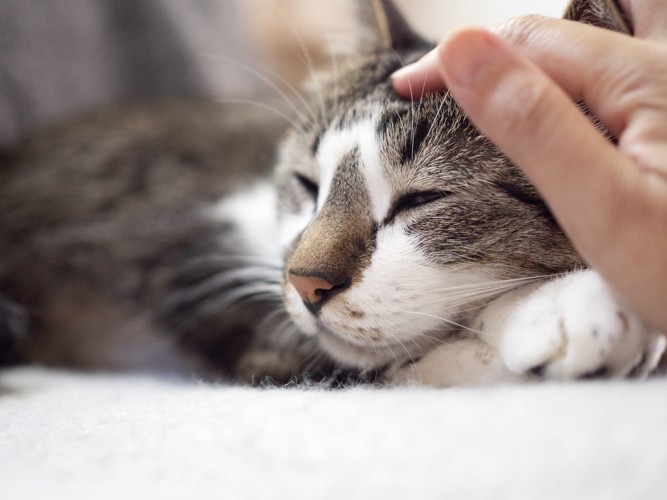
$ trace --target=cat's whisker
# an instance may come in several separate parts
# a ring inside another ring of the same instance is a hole
[[[305,373],[308,374],[314,369],[320,366],[322,360],[326,358],[326,354],[320,350],[315,350],[309,357],[306,361],[305,366]]]
[[[397,336],[392,334],[388,332],[385,333],[398,344],[406,353],[411,363],[414,363],[414,358],[412,354],[405,344],[405,343],[400,340]],[[396,362],[400,362],[400,361],[397,354],[392,350],[391,351],[394,356]]]
[[[311,83],[314,84],[315,95],[317,96],[324,127],[329,123],[328,115],[322,90],[322,84],[321,79],[316,77],[316,66],[313,61],[310,51],[300,32],[282,10],[278,9],[282,20],[291,32],[299,48],[297,55],[304,66],[310,78]],[[319,121],[315,113],[311,112],[314,122]]]
[[[431,342],[435,345],[441,346],[445,346],[451,348],[455,350],[461,350],[459,346],[455,343],[449,342],[444,339],[439,338],[425,333],[419,334],[419,338],[424,338]]]
[[[229,290],[217,297],[212,298],[203,303],[204,305],[208,302],[213,303],[220,302],[226,305],[232,305],[248,299],[260,300],[268,300],[283,301],[279,294],[280,292],[280,287],[270,287],[263,283],[258,284],[249,284]]]
[[[180,302],[197,300],[198,297],[214,294],[234,286],[259,282],[266,285],[278,286],[279,283],[272,274],[268,274],[264,268],[258,268],[248,267],[242,269],[223,271],[217,273],[212,276],[200,281],[193,285],[182,290],[175,299]]]
[[[452,291],[487,290],[497,288],[503,290],[509,288],[513,288],[543,280],[550,276],[536,276],[532,277],[528,277],[507,279],[501,279],[494,281],[488,281],[476,283],[456,285],[440,288],[433,288],[426,291],[426,293],[433,294],[440,294]]]
[[[340,78],[339,71],[339,66],[336,49],[334,51],[334,45],[332,40],[330,31],[326,23],[322,22],[322,18],[318,16],[320,26],[322,27],[325,35],[326,45],[326,49],[331,63],[330,68],[333,80],[333,86],[334,111],[335,115],[339,113],[339,96],[340,92],[339,79]]]
[[[469,302],[469,301],[457,304],[450,305],[451,309],[456,308],[457,315],[472,317],[472,313],[478,313],[486,307],[488,306],[489,300],[484,300],[482,301],[478,301],[474,303]]]
[[[414,157],[414,146],[415,124],[415,98],[414,94],[411,80],[408,80],[409,89],[410,93],[410,111],[411,129],[412,151],[412,157]]]
[[[495,289],[484,292],[477,291],[466,294],[454,295],[442,297],[435,297],[430,301],[424,301],[423,305],[430,306],[437,304],[441,307],[445,307],[452,311],[456,311],[457,315],[465,314],[469,317],[471,312],[478,311],[488,306],[488,304],[499,296],[514,289],[512,286],[505,289]]]
[[[563,274],[539,274],[527,276],[509,276],[502,271],[504,270],[497,269],[492,267],[486,270],[486,273],[495,277],[497,281],[510,281],[533,280],[544,280],[553,278],[561,276]]]
[[[340,50],[336,50],[331,35],[328,23],[323,21],[322,17],[318,15],[318,23],[324,34],[325,46],[325,51],[329,57],[329,61],[330,63],[328,68],[333,84],[333,90],[329,92],[329,97],[333,99],[333,108],[332,112],[333,116],[339,115],[340,109],[339,101],[340,95],[340,71],[338,57],[340,54]],[[326,116],[325,125],[332,122]]]
[[[179,314],[172,323],[183,326],[187,325],[192,328],[220,314],[226,308],[247,300],[258,301],[282,300],[275,290],[270,290],[260,284],[258,285],[248,285],[201,301],[196,304],[192,305],[192,310],[185,314]]]
[[[455,302],[446,302],[446,310],[442,310],[439,314],[445,314],[449,316],[461,316],[470,317],[471,313],[479,311],[488,305],[489,301],[481,299],[476,301],[466,300]]]
[[[424,299],[423,303],[428,305],[445,303],[448,304],[455,304],[459,305],[469,303],[473,303],[483,301],[487,302],[495,297],[513,289],[514,287],[510,288],[495,288],[488,290],[479,290],[467,292],[461,292],[456,294],[438,295],[433,297],[429,300]]]
[[[188,263],[188,267],[193,266],[215,264],[219,265],[222,264],[228,265],[242,263],[246,268],[250,265],[259,268],[265,268],[271,270],[280,270],[284,266],[281,260],[258,255],[231,254],[225,253],[191,258]]]
[[[220,314],[227,307],[247,301],[265,301],[282,303],[281,286],[280,280],[275,278],[275,272],[267,273],[267,269],[260,267],[246,267],[246,268],[216,272],[212,275],[199,280],[192,285],[184,287],[168,295],[157,307],[158,314],[172,324],[189,325],[197,325],[210,318]]]
[[[512,290],[525,284],[543,280],[544,276],[509,279],[477,284],[461,285],[427,291],[430,295],[438,293],[430,302],[425,302],[426,305],[441,303],[457,315],[470,316],[471,312],[480,310],[487,306],[489,301],[501,294]],[[448,324],[483,335],[483,333],[447,318],[430,313],[425,312],[407,311],[401,310],[400,313],[411,314],[418,314],[438,319]],[[391,309],[391,304],[386,305]]]
[[[414,116],[415,112],[413,108],[412,124],[411,137],[411,155],[414,159],[415,152],[414,147],[415,149],[415,140],[416,130]],[[425,91],[426,85],[426,79],[425,77],[420,95],[423,96]],[[421,114],[423,103],[423,99],[419,99],[419,106],[417,110]],[[410,85],[410,90],[412,94],[411,83]],[[414,107],[414,104],[411,105]]]
[[[295,117],[290,123],[295,130],[299,130],[303,128],[304,124],[305,123],[299,122],[295,118],[302,119],[300,114],[296,114],[295,109],[299,109],[296,103],[292,103],[288,105],[288,109],[291,110]],[[267,100],[267,104],[276,106],[276,109],[280,109],[281,107],[285,107],[285,102],[278,98],[272,98]]]
[[[425,305],[439,304],[439,309],[446,307],[450,311],[457,316],[461,316],[464,313],[482,308],[489,304],[489,300],[500,292],[488,293],[483,293],[476,291],[459,296],[434,298],[431,302],[424,302]],[[387,313],[410,314],[421,314],[425,316],[436,318],[442,321],[449,321],[456,327],[463,328],[463,326],[448,319],[437,316],[433,313],[423,312],[409,311],[402,308],[398,308],[396,304],[385,299],[381,299],[382,306]]]
[[[442,97],[441,103],[440,104],[436,112],[435,116],[427,133],[426,137],[430,137],[433,131],[434,126],[436,126],[436,122],[437,123],[443,108],[444,108],[445,103],[448,101],[449,97],[449,91],[447,91]]]
[[[439,320],[449,325],[455,326],[459,329],[469,331],[479,335],[484,335],[484,333],[450,319],[442,317],[432,314],[424,312],[414,311],[402,311],[406,314],[410,314],[423,316]]]
[[[411,133],[411,139],[412,155],[414,158],[414,148],[415,126],[415,96],[413,91],[412,82],[411,80],[408,80],[408,85],[410,97],[410,105]],[[393,50],[393,54],[398,60],[401,67],[405,66],[404,60],[399,53],[395,50]],[[424,87],[426,83],[426,79],[424,85]]]
[[[294,339],[301,335],[299,331],[285,311],[283,309],[282,313],[286,316],[279,324],[276,336],[276,344],[282,346],[287,345],[294,342]]]
[[[264,83],[272,89],[284,100],[284,104],[288,106],[303,122],[307,121],[308,117],[302,113],[298,106],[296,106],[292,98],[275,82],[277,81],[284,85],[305,108],[309,112],[310,118],[316,120],[317,116],[304,96],[290,83],[285,78],[274,72],[266,68],[261,68],[265,73],[250,65],[228,56],[222,54],[200,53],[201,56],[213,59],[217,59],[237,67],[260,79]]]
[[[283,308],[279,308],[269,313],[263,320],[261,324],[262,327],[269,327],[273,329],[278,330],[284,328],[285,324],[289,322],[289,318],[284,316],[286,316],[286,312]],[[282,319],[279,318],[283,315]]]
[[[495,293],[506,291],[522,285],[508,285],[506,286],[496,285],[494,286],[476,287],[457,289],[451,289],[429,290],[424,292],[425,296],[431,297],[433,301],[439,301],[460,298],[473,297],[478,294],[491,295]]]
[[[401,67],[405,66],[405,61],[404,59],[398,51],[394,49],[393,48],[391,52],[395,58],[399,61],[398,62]]]
[[[300,128],[300,124],[296,122],[293,118],[286,113],[281,111],[273,106],[257,101],[242,99],[224,98],[220,98],[215,100],[217,102],[223,104],[239,104],[255,106],[259,108],[264,109],[273,113],[283,119],[293,127],[293,128],[298,129]]]

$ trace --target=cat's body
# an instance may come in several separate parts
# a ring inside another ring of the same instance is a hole
[[[14,335],[19,358],[43,363],[93,369],[158,369],[233,375],[238,357],[258,338],[251,332],[261,323],[267,302],[253,301],[251,313],[233,304],[214,310],[205,304],[225,289],[220,279],[231,271],[245,267],[249,274],[243,279],[270,286],[279,276],[277,254],[244,244],[244,229],[234,217],[244,217],[243,212],[225,214],[219,200],[228,200],[233,208],[234,194],[255,185],[259,179],[269,179],[276,143],[285,126],[270,113],[249,105],[213,105],[207,102],[167,101],[99,113],[42,134],[22,144],[5,159],[0,174],[3,191],[0,203],[0,239],[3,252],[0,271],[3,294],[24,309],[24,326],[15,306],[6,308],[12,331],[27,329],[25,334]],[[262,206],[244,208],[259,211],[266,220],[276,218],[271,198]],[[276,229],[265,221],[259,221],[258,231],[270,241],[266,231]],[[233,278],[226,288],[233,289],[244,282]],[[209,359],[188,355],[188,346]]]
[[[368,27],[355,55],[330,76],[318,80],[312,106],[302,108],[298,121],[281,142],[273,181],[267,175],[280,126],[250,110],[211,109],[204,105],[182,104],[104,115],[30,141],[7,156],[0,173],[0,285],[5,343],[14,342],[21,357],[46,363],[98,368],[115,368],[168,362],[185,370],[217,370],[243,380],[327,375],[338,366],[383,373],[388,381],[449,385],[511,380],[535,373],[568,379],[606,371],[611,375],[644,374],[654,368],[664,347],[664,337],[648,330],[613,299],[602,282],[583,263],[536,192],[519,171],[468,122],[449,95],[432,95],[415,104],[402,101],[392,92],[388,76],[402,65],[419,57],[432,46],[411,32],[390,3],[370,0],[359,7]],[[148,346],[151,356],[133,359]],[[239,113],[249,122],[235,125]]]

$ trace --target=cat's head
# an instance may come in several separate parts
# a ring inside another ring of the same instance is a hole
[[[314,83],[311,107],[302,111],[309,116],[290,133],[283,146],[276,176],[279,192],[280,227],[284,256],[284,301],[293,320],[304,333],[319,336],[323,347],[340,362],[361,367],[375,367],[396,359],[415,357],[438,343],[492,297],[530,279],[565,272],[582,265],[582,261],[560,229],[542,199],[518,169],[469,123],[449,94],[433,94],[417,102],[408,102],[395,95],[389,80],[391,73],[434,47],[413,32],[388,0],[363,0],[359,9],[367,29],[352,54],[348,54],[329,75]]]

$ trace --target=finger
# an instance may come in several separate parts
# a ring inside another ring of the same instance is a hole
[[[634,99],[642,99],[636,92],[646,81],[646,68],[654,69],[656,65],[664,66],[667,72],[667,54],[657,54],[654,48],[649,48],[648,42],[632,38],[627,35],[594,27],[581,23],[537,16],[526,16],[509,20],[492,30],[512,45],[518,48],[568,94],[572,100],[582,100],[615,136],[620,136],[631,109],[642,104]],[[642,57],[628,57],[628,53],[641,54]],[[653,59],[655,63],[647,63],[646,57]],[[619,46],[623,51],[609,49]]]
[[[517,47],[557,83],[575,101],[583,100],[594,113],[615,136],[620,136],[632,107],[637,107],[644,104],[654,108],[654,103],[644,103],[627,99],[628,95],[641,100],[635,91],[646,81],[646,69],[661,66],[667,75],[667,53],[658,53],[648,48],[645,41],[634,39],[623,34],[597,28],[581,23],[538,16],[524,16],[509,20],[493,28],[495,32],[511,44]],[[417,62],[403,68],[392,75],[392,80],[395,90],[405,98],[419,99],[423,93],[442,91],[447,87],[438,70],[438,49],[434,49]],[[621,46],[626,50],[636,50],[655,61],[648,64],[640,58],[620,57],[617,51],[610,51],[608,47]]]
[[[407,99],[418,100],[425,94],[442,91],[446,88],[445,84],[438,68],[438,53],[436,48],[428,53],[419,60],[396,71],[391,77],[394,88],[398,94]]]
[[[583,100],[612,134],[618,138],[620,151],[637,166],[655,173],[667,180],[667,165],[665,161],[667,98],[667,46],[634,38],[618,33],[575,22],[551,19],[537,16],[528,16],[511,20],[494,28],[495,32],[518,48],[548,75],[574,100]],[[654,16],[651,21],[660,26],[660,16]],[[639,8],[643,19],[649,14]],[[654,3],[652,10],[659,10]]]
[[[522,168],[542,194],[563,228],[586,260],[603,274],[611,284],[623,293],[633,307],[655,324],[666,321],[656,316],[656,311],[663,311],[655,303],[655,297],[664,297],[667,289],[663,279],[646,282],[646,276],[666,276],[667,262],[663,259],[645,259],[647,235],[661,234],[667,222],[667,186],[662,180],[639,169],[599,133],[557,85],[519,51],[488,31],[470,29],[453,35],[442,47],[439,53],[443,78],[459,104],[481,131]],[[644,274],[627,272],[639,263],[643,266]],[[638,302],[632,297],[646,299]]]

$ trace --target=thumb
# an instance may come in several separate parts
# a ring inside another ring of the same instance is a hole
[[[398,94],[407,99],[416,100],[421,98],[426,94],[445,90],[446,86],[441,74],[438,70],[439,63],[438,58],[438,48],[430,51],[416,62],[403,67],[392,74],[391,79],[394,88]]]

